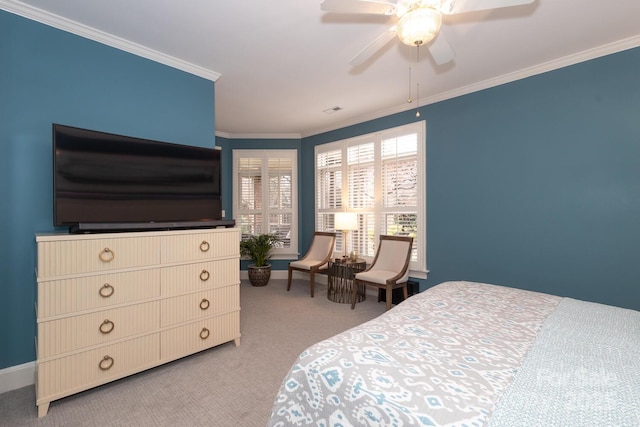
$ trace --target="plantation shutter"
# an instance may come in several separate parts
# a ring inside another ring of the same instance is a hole
[[[234,149],[233,153],[234,161],[234,214],[237,226],[241,228],[242,239],[250,235],[265,234],[276,234],[280,242],[272,252],[274,256],[281,255],[298,256],[297,251],[297,150],[248,150]]]
[[[317,209],[316,226],[317,230],[334,230],[334,212],[342,209],[342,150],[338,149],[322,153],[317,156],[316,163],[316,205]],[[336,250],[339,246],[339,242],[337,242]]]
[[[358,212],[358,230],[349,232],[347,246],[352,250],[356,250],[361,256],[375,256],[375,242],[367,237],[375,234],[376,223],[375,218],[376,188],[377,184],[376,179],[375,168],[376,147],[374,141],[361,141],[347,147],[347,163],[348,185],[345,190],[348,197],[348,210]]]
[[[382,181],[381,190],[382,205],[381,210],[382,219],[380,229],[382,234],[395,235],[414,236],[414,241],[420,237],[417,231],[418,199],[418,147],[416,134],[409,134],[383,140],[381,146]],[[416,242],[414,242],[414,249],[412,255],[412,261],[417,260]]]
[[[425,149],[425,122],[418,122],[374,133],[316,146],[316,228],[321,231],[339,231],[335,251],[340,252],[346,247],[347,251],[356,250],[360,256],[370,259],[375,255],[380,235],[406,235],[414,238],[410,268],[417,277],[426,277],[426,256]],[[339,212],[356,212],[358,219],[358,230],[348,232],[348,242],[342,242],[342,233],[334,227],[334,215]]]
[[[262,159],[253,157],[238,158],[237,169],[238,182],[237,191],[238,191],[237,198],[239,201],[236,216],[236,223],[241,229],[244,235],[263,234],[262,207]]]
[[[269,186],[268,194],[269,200],[269,232],[277,235],[281,241],[282,247],[289,248],[291,245],[291,234],[293,214],[293,188],[292,184],[293,180],[293,162],[291,158],[269,158],[267,161],[268,168]]]

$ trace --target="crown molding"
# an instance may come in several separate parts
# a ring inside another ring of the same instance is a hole
[[[423,106],[436,103],[483,90],[551,71],[608,55],[635,48],[640,47],[640,36],[634,36],[561,58],[540,64],[470,85],[419,99],[418,105]],[[360,116],[335,124],[330,127],[304,132],[300,135],[304,138],[327,132],[410,110],[416,108],[411,105],[405,103],[364,115]]]
[[[0,0],[0,9],[98,42],[215,82],[221,74],[112,35],[15,0]],[[418,104],[423,106],[439,102],[544,73],[640,46],[640,36],[634,36],[571,55],[463,87],[419,99]],[[300,134],[236,134],[216,131],[216,135],[229,139],[299,139],[331,131],[413,109],[412,105],[404,103],[334,124],[329,127],[301,132]]]
[[[288,139],[296,139],[298,140],[302,138],[302,135],[297,133],[268,134],[249,133],[245,134],[241,133],[231,133],[220,131],[216,131],[214,136],[230,139],[281,139],[279,140]]]
[[[433,103],[497,86],[566,67],[640,46],[640,35],[629,38],[588,50],[550,61],[490,79],[430,97],[425,100],[426,103]]]
[[[29,19],[115,48],[168,66],[214,82],[222,75],[213,71],[135,43],[60,16],[15,0],[0,0],[0,9]]]

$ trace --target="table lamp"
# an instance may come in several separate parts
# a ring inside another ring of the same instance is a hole
[[[342,246],[343,252],[343,257],[347,257],[347,237],[348,231],[354,230],[358,230],[358,219],[356,213],[348,212],[339,212],[335,213],[334,222],[334,226],[335,230],[341,230],[343,234],[343,242]]]

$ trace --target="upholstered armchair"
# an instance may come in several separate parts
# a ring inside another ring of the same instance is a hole
[[[322,273],[327,273],[328,269],[328,262],[333,255],[336,237],[336,233],[332,232],[314,232],[313,239],[308,251],[301,260],[290,262],[288,268],[288,280],[287,291],[291,290],[292,272],[297,271],[308,272],[310,275],[310,296],[314,297],[315,274]]]
[[[357,290],[361,284],[386,290],[386,300],[387,310],[391,309],[392,299],[392,290],[396,288],[402,288],[404,299],[408,298],[407,283],[409,276],[409,265],[413,242],[413,238],[406,236],[395,236],[381,235],[376,254],[372,263],[366,270],[355,275],[352,297],[352,302],[351,309],[355,307],[357,295]]]

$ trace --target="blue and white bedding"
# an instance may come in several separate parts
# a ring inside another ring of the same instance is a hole
[[[446,282],[413,297],[377,318],[312,346],[301,354],[284,380],[275,400],[269,426],[511,426],[590,425],[640,426],[640,312],[499,286],[468,282]]]

